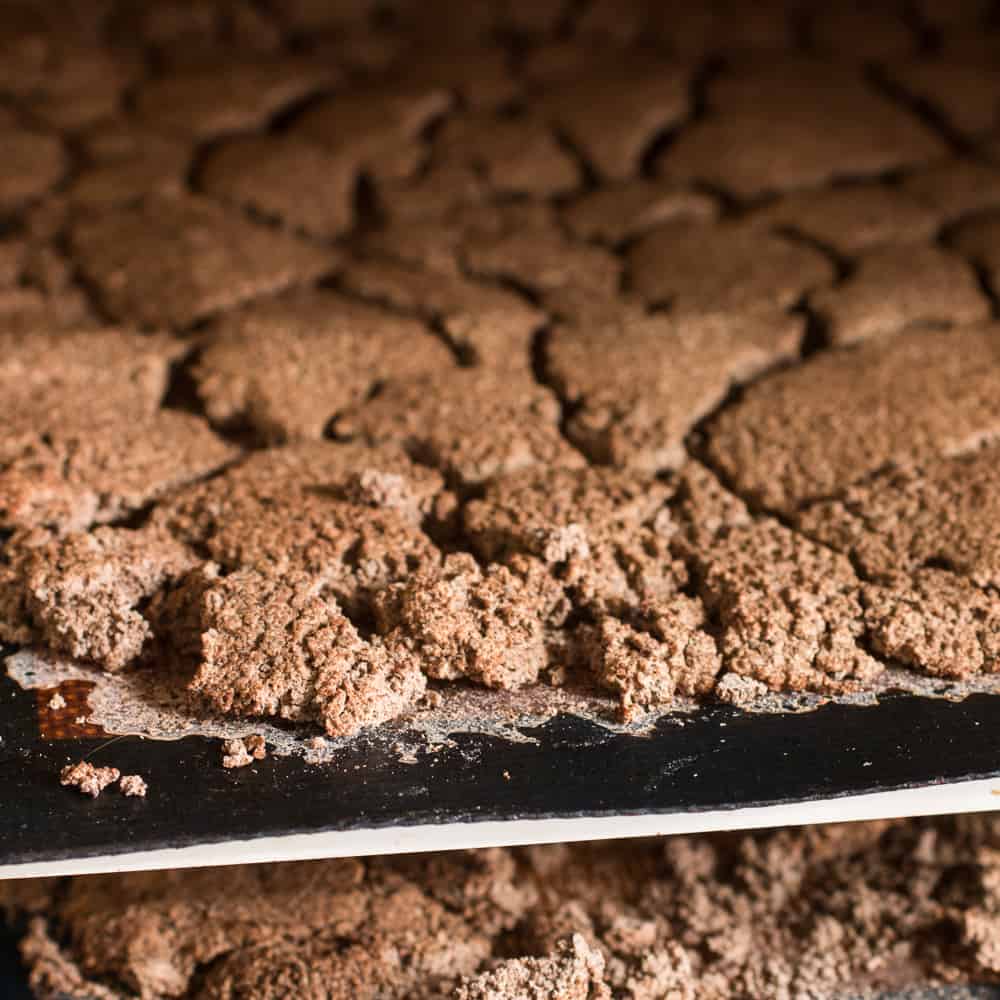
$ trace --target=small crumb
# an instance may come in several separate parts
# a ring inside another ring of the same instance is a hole
[[[223,767],[228,769],[244,767],[250,764],[255,760],[263,760],[266,756],[266,744],[262,736],[254,734],[242,739],[234,739],[223,741]]]
[[[505,770],[501,773],[505,781],[509,781],[511,780],[511,776],[509,772],[510,771]]]
[[[124,796],[129,797],[146,797],[148,788],[147,784],[140,775],[123,775],[119,782],[119,789]]]
[[[62,695],[57,690],[57,692],[53,694],[48,703],[48,708],[54,711],[60,710],[66,706],[66,702]]]
[[[75,724],[79,725],[83,725],[87,724],[88,720],[86,716],[77,716],[74,720]]]
[[[61,770],[59,783],[63,786],[74,786],[82,793],[95,798],[108,786],[120,779],[120,771],[113,767],[97,767],[85,761],[80,761],[75,764],[68,765]]]

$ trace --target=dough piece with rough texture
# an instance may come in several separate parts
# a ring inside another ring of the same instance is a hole
[[[746,70],[735,70],[709,85],[707,114],[678,137],[657,161],[661,175],[685,181],[695,179],[712,184],[740,198],[749,199],[768,192],[819,186],[841,176],[859,177],[880,175],[890,170],[926,163],[945,154],[944,144],[915,117],[871,88],[856,69],[830,61],[759,60]]]
[[[194,375],[209,418],[222,422],[243,418],[268,441],[321,437],[332,417],[363,402],[375,389],[429,371],[446,369],[454,364],[448,349],[420,322],[324,291],[298,297],[262,302],[223,317],[210,329]]]
[[[522,234],[532,237],[539,232],[551,240],[562,235],[556,226],[556,214],[549,202],[532,200],[515,200],[452,205],[445,212],[412,220],[403,215],[388,225],[364,235],[363,246],[369,253],[433,271],[468,276],[469,270],[463,258],[463,251],[467,245],[479,242],[488,248],[492,243]],[[561,253],[573,245],[569,241],[563,240],[558,243]]]
[[[889,245],[866,253],[857,263],[856,269],[843,284],[814,292],[809,299],[810,305],[825,323],[832,344],[841,345],[889,335],[911,326],[958,326],[984,321],[990,317],[990,302],[980,291],[974,271],[958,256],[931,245],[904,245]]]
[[[376,193],[378,207],[383,215],[395,224],[409,224],[445,219],[469,211],[478,211],[490,203],[491,193],[487,181],[473,165],[456,160],[430,161],[414,177],[396,181],[389,180],[379,184]],[[392,251],[391,240],[386,240],[386,250]]]
[[[331,250],[318,248],[291,236],[248,221],[241,215],[205,198],[190,196],[179,198],[154,198],[136,206],[119,208],[94,218],[79,220],[72,228],[70,236],[73,253],[87,279],[94,284],[105,306],[117,317],[152,326],[187,326],[209,315],[297,284],[306,284],[335,268],[337,259]]]
[[[901,468],[887,471],[846,490],[841,497],[812,505],[799,514],[798,525],[811,536],[847,554],[869,579],[884,579],[896,573],[909,573],[926,566],[944,566],[981,587],[1000,588],[1000,535],[996,532],[1000,517],[1000,448],[988,447],[959,457],[930,459],[916,469]]]
[[[426,153],[420,138],[428,126],[446,114],[453,102],[453,97],[446,89],[436,86],[412,86],[402,83],[394,85],[390,82],[345,90],[305,110],[293,123],[290,134],[302,137],[354,161],[358,167],[380,179],[402,178],[412,175]]]
[[[462,244],[462,256],[469,271],[480,277],[511,283],[544,300],[560,293],[582,293],[601,298],[613,298],[618,290],[621,268],[620,262],[604,248],[575,242],[567,238],[554,226],[532,228],[519,228],[505,235],[489,234],[471,236]]]
[[[89,426],[82,429],[59,427],[0,466],[0,528],[45,526],[61,531],[80,531],[92,524],[115,521],[139,510],[168,491],[209,474],[240,455],[240,450],[215,436],[201,417],[175,411],[163,411],[139,421],[126,412],[124,420]]]
[[[669,547],[675,528],[666,505],[671,489],[651,476],[589,466],[572,469],[531,468],[489,483],[483,498],[468,502],[463,509],[464,534],[477,554],[484,560],[509,562],[527,556],[541,561],[571,594],[575,605],[600,613],[627,614],[646,602],[672,598],[687,579],[683,564],[672,558]]]
[[[709,547],[685,546],[698,591],[708,611],[722,628],[720,647],[725,670],[763,682],[773,690],[811,690],[829,693],[852,691],[875,678],[883,667],[864,650],[862,608],[859,596],[860,582],[846,558],[804,538],[774,520],[765,520],[733,529]]]
[[[879,654],[935,677],[963,678],[978,673],[1000,672],[1000,601],[993,591],[982,591],[972,583],[945,570],[921,568],[910,578],[901,575],[882,584],[865,585],[862,592],[866,623],[873,647]]]
[[[628,253],[632,290],[645,301],[658,305],[669,304],[675,313],[743,313],[754,310],[781,310],[793,305],[807,292],[833,280],[833,265],[815,249],[763,232],[757,227],[728,223],[705,225],[677,223],[658,228],[639,241]]]
[[[15,459],[28,447],[36,447],[43,438],[115,421],[143,421],[153,417],[166,390],[169,366],[184,350],[183,343],[164,335],[138,336],[116,327],[91,330],[35,330],[28,335],[16,330],[0,330],[0,414],[5,432],[0,442],[0,465]]]
[[[723,400],[730,387],[796,355],[805,328],[801,317],[761,312],[750,315],[689,315],[676,317],[660,314],[631,318],[620,323],[578,327],[563,324],[555,328],[546,347],[546,371],[561,397],[574,407],[567,429],[572,440],[595,462],[653,471],[680,465],[685,457],[682,441],[693,426]]]
[[[564,440],[559,431],[560,407],[552,392],[523,376],[484,369],[459,369],[449,376],[435,375],[391,382],[373,400],[342,416],[333,426],[337,436],[356,436],[372,445],[388,441],[399,442],[415,461],[441,470],[450,485],[469,488],[534,465],[576,467],[583,465],[583,458]]]
[[[398,715],[420,697],[427,683],[415,659],[388,648],[378,640],[364,641],[327,591],[323,576],[288,570],[277,576],[247,568],[220,579],[206,589],[201,600],[201,660],[190,686],[221,711],[234,714],[278,716],[287,720],[320,719],[330,735],[345,736]]]
[[[219,499],[219,489],[196,490],[153,519],[226,569],[249,568],[276,576],[296,570],[322,578],[325,586],[351,615],[366,616],[372,595],[388,584],[406,579],[412,572],[437,561],[437,550],[429,539],[399,508],[363,506],[295,488],[274,496],[254,496],[253,492]]]
[[[753,222],[770,228],[790,231],[832,248],[839,254],[853,255],[883,244],[911,243],[929,239],[942,221],[942,213],[915,191],[878,183],[860,183],[791,193],[765,206],[751,217]]]
[[[456,1000],[509,1000],[516,997],[530,997],[534,1000],[611,1000],[612,994],[604,979],[605,959],[599,948],[590,946],[582,934],[574,934],[571,939],[560,942],[552,955],[540,958],[507,959],[492,971],[482,973],[462,984],[455,994]]]
[[[139,127],[132,119],[113,118],[90,129],[80,140],[89,161],[74,175],[67,188],[67,197],[74,206],[90,210],[103,210],[157,196],[177,197],[184,192],[187,172],[195,150],[188,139],[149,128]]]
[[[485,179],[488,187],[496,196],[527,195],[538,198],[545,198],[569,193],[577,187],[580,180],[578,168],[572,157],[559,145],[554,134],[544,121],[533,116],[500,118],[484,115],[467,115],[449,120],[434,139],[434,156],[446,162],[456,162],[473,166]]]
[[[442,477],[437,471],[414,463],[399,446],[390,443],[375,447],[349,442],[312,441],[251,452],[240,462],[212,480],[184,488],[155,507],[152,517],[200,545],[226,521],[240,517],[240,510],[300,496],[305,504],[308,497],[345,501],[366,508],[390,510],[416,526],[448,505]]]
[[[57,137],[48,134],[15,127],[0,127],[0,210],[8,211],[29,200],[41,197],[57,184],[68,169],[68,159],[61,142]]]
[[[502,288],[472,281],[461,276],[419,269],[389,260],[366,259],[350,264],[341,279],[345,288],[366,299],[420,315],[424,320],[438,325],[463,361],[480,366],[526,372],[530,369],[532,336],[545,324],[546,316],[519,296]]]
[[[291,136],[247,136],[234,139],[212,151],[202,166],[199,176],[200,186],[206,194],[243,206],[263,216],[277,219],[289,227],[322,238],[335,238],[350,229],[354,220],[354,197],[358,176],[357,166],[350,158],[337,156],[313,143]]]
[[[465,677],[495,689],[514,690],[536,682],[550,661],[546,641],[548,629],[561,624],[569,610],[561,589],[538,565],[522,560],[509,567],[495,564],[482,571],[470,555],[449,556],[441,568],[416,574],[404,583],[390,586],[378,595],[376,613],[388,647],[412,656],[427,676],[445,681]]]
[[[1000,436],[1000,399],[995,391],[1000,370],[1000,326],[988,324],[946,331],[916,330],[861,344],[857,349],[817,356],[804,365],[774,375],[747,390],[744,399],[720,414],[708,431],[708,449],[714,463],[742,494],[771,509],[788,511],[808,500],[833,495],[885,466],[924,462],[937,456],[959,454]]]
[[[135,98],[136,111],[140,117],[151,125],[202,140],[261,127],[279,110],[336,84],[342,74],[329,63],[294,57],[268,57],[259,55],[244,61],[230,59],[221,65],[198,67],[149,80],[140,87]]]
[[[155,592],[190,569],[196,561],[186,547],[157,531],[100,527],[87,534],[78,533],[31,544],[14,565],[17,585],[22,595],[25,612],[38,639],[53,649],[79,659],[90,660],[113,672],[122,669],[141,655],[153,632],[140,607]]]
[[[541,105],[557,130],[564,135],[603,179],[622,180],[638,174],[643,155],[659,135],[682,121],[690,111],[689,67],[671,64],[661,59],[644,59],[636,52],[627,58],[602,65],[590,63],[582,74],[541,97]]]
[[[662,225],[679,221],[710,222],[718,215],[718,208],[711,196],[693,189],[656,181],[634,180],[620,184],[596,189],[581,196],[563,211],[563,219],[573,235],[578,238],[618,246]]]
[[[587,642],[589,665],[598,683],[619,695],[622,721],[631,722],[653,711],[662,711],[671,705],[676,695],[704,695],[711,690],[722,663],[714,639],[705,631],[706,619],[705,610],[700,601],[679,594],[667,601],[658,602],[641,629],[612,618],[606,618],[594,628]]]

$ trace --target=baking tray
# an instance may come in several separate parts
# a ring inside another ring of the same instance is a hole
[[[707,707],[693,715],[664,717],[644,736],[627,735],[575,717],[560,716],[525,732],[532,741],[516,742],[480,734],[456,734],[436,750],[403,760],[386,739],[370,738],[350,742],[327,765],[276,756],[234,772],[221,768],[219,740],[192,737],[173,741],[96,737],[43,738],[38,727],[43,694],[22,690],[6,677],[0,680],[0,878],[593,839],[899,816],[981,811],[1000,807],[1000,695],[974,694],[961,701],[885,695],[875,707],[829,704],[803,714],[748,714],[726,706]],[[126,799],[111,788],[95,801],[58,784],[60,767],[82,758],[144,775],[150,786],[147,799]]]

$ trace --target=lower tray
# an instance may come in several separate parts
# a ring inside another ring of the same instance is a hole
[[[904,696],[888,697],[875,707],[831,705],[795,715],[748,715],[727,707],[710,707],[693,716],[665,718],[646,736],[623,735],[574,717],[558,717],[528,732],[533,742],[512,742],[478,734],[455,735],[450,743],[404,762],[384,740],[358,739],[325,765],[275,757],[234,772],[221,768],[219,741],[191,738],[170,742],[134,738],[47,740],[38,736],[35,696],[4,678],[0,683],[0,785],[5,793],[0,815],[0,877],[10,877],[591,839],[937,813],[981,811],[1000,807],[1000,695],[973,695],[960,702]],[[127,799],[110,789],[95,801],[58,785],[59,768],[82,757],[143,775],[150,787],[147,799]]]

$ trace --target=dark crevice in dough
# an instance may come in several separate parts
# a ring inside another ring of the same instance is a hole
[[[931,103],[912,93],[893,79],[889,73],[880,65],[867,69],[866,78],[873,89],[917,117],[923,124],[936,133],[957,154],[967,154],[975,150],[975,144],[952,125]]]
[[[655,179],[658,174],[657,164],[660,157],[676,140],[683,131],[705,116],[707,108],[707,93],[713,77],[722,70],[723,61],[717,57],[709,57],[691,74],[688,85],[689,101],[689,111],[683,120],[660,129],[650,138],[639,158],[638,176],[649,179]]]

